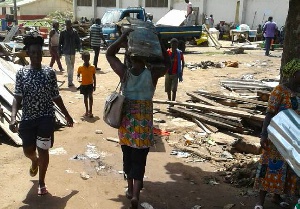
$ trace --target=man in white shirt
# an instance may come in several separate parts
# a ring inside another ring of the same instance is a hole
[[[190,26],[193,25],[192,22],[192,10],[193,12],[192,4],[189,0],[185,0],[185,1],[187,4],[187,13],[185,17],[186,17],[185,24],[186,26]]]

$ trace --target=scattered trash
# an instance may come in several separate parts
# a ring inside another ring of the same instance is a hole
[[[166,123],[166,121],[162,119],[157,118],[153,118],[153,121],[159,123]]]
[[[122,171],[118,171],[119,174],[124,174],[126,172]]]
[[[69,169],[65,170],[65,171],[70,174],[71,173],[76,173],[72,170]]]
[[[86,160],[87,158],[88,157],[82,154],[79,154],[74,156],[70,159],[75,160]]]
[[[90,178],[90,175],[84,172],[82,172],[81,171],[80,176],[83,180],[86,180]]]
[[[191,208],[192,209],[199,209],[203,206],[197,205],[196,205]]]
[[[96,130],[95,133],[98,134],[103,134],[103,131],[101,130]]]
[[[230,209],[234,207],[236,205],[234,204],[228,204],[224,206],[223,209]]]
[[[59,147],[57,148],[52,148],[49,150],[49,154],[54,155],[63,155],[67,154],[67,152],[63,147]]]
[[[107,137],[106,140],[109,141],[117,143],[119,143],[119,139],[111,137]]]
[[[170,132],[166,131],[153,127],[153,134],[161,136],[169,136],[170,134]]]
[[[192,154],[185,152],[178,152],[177,155],[178,158],[187,158]]]
[[[100,154],[99,154],[95,145],[89,144],[87,146],[87,151],[85,153],[86,156],[91,159],[98,159],[100,158]]]
[[[220,157],[228,159],[234,159],[234,158],[231,153],[227,152],[229,151],[224,151],[221,155]]]
[[[142,204],[141,202],[141,206],[146,209],[154,209],[154,207],[148,203],[147,202],[143,202]]]

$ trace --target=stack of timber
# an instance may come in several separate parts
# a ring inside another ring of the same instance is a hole
[[[23,66],[12,63],[3,59],[0,59],[0,128],[18,145],[22,145],[22,141],[19,137],[17,133],[14,133],[10,131],[9,126],[11,115],[13,100],[14,97],[13,94],[15,86],[15,82],[16,72]],[[60,125],[66,125],[66,122],[65,117],[57,106],[55,106],[55,110],[56,122]],[[21,111],[20,109],[17,115],[17,121],[20,121],[21,117]]]
[[[273,87],[259,80],[251,79],[229,79],[227,80],[223,80],[220,82],[223,87],[231,91],[250,91],[255,92],[259,90],[272,90],[273,88]]]
[[[158,100],[154,100],[154,103],[165,104],[170,104],[169,109],[171,113],[175,113],[194,122],[205,132],[209,134],[213,132],[216,132],[220,129],[238,133],[247,134],[253,133],[260,130],[265,116],[263,114],[265,111],[267,106],[267,102],[260,101],[253,99],[229,96],[201,91],[194,92],[186,92],[191,98],[191,102],[166,101]]]

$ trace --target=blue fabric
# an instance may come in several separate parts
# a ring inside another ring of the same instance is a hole
[[[125,84],[125,88],[123,89],[123,93],[126,98],[132,100],[152,100],[154,93],[155,90],[152,79],[151,71],[146,68],[140,75],[137,76],[133,75],[129,70],[129,76],[128,76]]]
[[[181,57],[181,50],[177,49],[177,60],[178,64],[177,69],[177,73],[179,81],[182,82],[183,80],[182,76],[182,72]]]

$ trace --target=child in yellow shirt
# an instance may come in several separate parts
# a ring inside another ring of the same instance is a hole
[[[77,75],[78,79],[82,74],[82,82],[80,88],[80,94],[84,94],[84,102],[86,110],[84,116],[93,117],[92,109],[93,103],[93,91],[95,91],[96,87],[96,71],[95,66],[94,66],[89,63],[90,59],[90,54],[87,50],[82,53],[82,60],[84,61],[83,65],[78,68]]]

